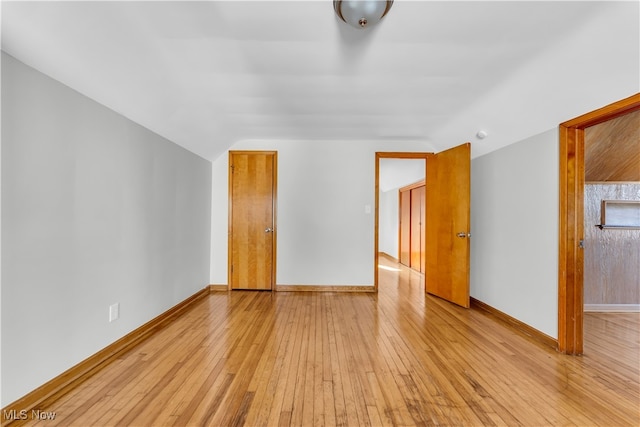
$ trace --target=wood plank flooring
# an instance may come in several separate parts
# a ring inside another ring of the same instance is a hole
[[[415,425],[460,426],[548,426],[563,425],[594,426],[640,426],[639,314],[586,314],[586,354],[581,357],[565,356],[510,329],[479,310],[463,309],[423,293],[419,275],[399,265],[384,261],[386,268],[380,270],[380,293],[326,293],[237,291],[213,293],[180,318],[43,410],[55,412],[55,420],[29,422],[37,426],[410,426]]]

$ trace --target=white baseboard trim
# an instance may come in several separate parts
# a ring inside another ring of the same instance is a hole
[[[640,312],[640,304],[584,304],[584,312]]]

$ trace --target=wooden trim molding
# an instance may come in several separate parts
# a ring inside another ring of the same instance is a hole
[[[372,286],[337,286],[333,285],[329,286],[307,285],[276,285],[276,291],[281,292],[376,292],[375,288]]]
[[[577,355],[583,353],[583,333],[582,329],[583,321],[583,268],[582,264],[583,256],[579,243],[583,238],[584,232],[583,216],[584,170],[584,129],[568,128],[560,125],[559,133],[560,145],[559,203],[560,217],[559,221],[558,308],[558,350],[563,353]]]
[[[572,128],[579,128],[583,129],[621,116],[640,109],[640,93],[637,93],[626,98],[575,118],[562,123],[561,126]]]
[[[423,180],[416,182],[400,188],[399,189],[400,192],[407,191],[420,187],[424,186],[426,185],[426,181],[424,178]]]
[[[555,349],[557,348],[557,340],[530,326],[487,304],[472,297],[470,297],[471,307],[477,309],[484,311],[519,332],[533,339],[538,342]]]
[[[4,413],[19,413],[26,410],[30,415],[32,410],[36,410],[41,407],[45,407],[76,387],[82,382],[95,374],[115,360],[118,356],[132,348],[149,337],[186,311],[194,304],[209,294],[210,288],[206,287],[193,295],[101,350],[19,399],[2,409],[2,427],[11,424],[15,426],[23,424],[24,420],[4,420]]]
[[[228,285],[224,284],[210,284],[209,287],[209,291],[212,292],[225,292],[229,290],[230,290]]]
[[[559,249],[558,276],[558,351],[568,354],[578,355],[583,353],[583,315],[584,311],[583,266],[583,254],[579,244],[584,238],[584,224],[583,203],[585,179],[584,172],[584,129],[589,127],[640,109],[640,92],[629,97],[560,124],[559,129],[559,234],[558,245]]]
[[[584,304],[584,312],[595,312],[618,313],[640,313],[640,304]]]
[[[587,185],[627,185],[631,184],[633,185],[638,184],[638,181],[585,181],[586,186]]]

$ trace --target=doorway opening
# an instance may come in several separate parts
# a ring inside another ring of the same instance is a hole
[[[414,228],[413,236],[410,224],[402,224],[401,211],[410,213],[411,199],[402,199],[400,189],[425,181],[427,160],[431,153],[377,152],[376,156],[375,175],[375,232],[374,255],[374,286],[377,293],[379,282],[379,270],[381,263],[381,257],[387,258],[392,262],[400,263],[414,270],[417,265],[411,266],[411,243],[412,236],[415,248],[417,239],[417,250],[414,258],[420,260],[420,240],[424,241],[426,234],[424,227],[417,218],[418,229]],[[424,197],[418,201],[414,197],[414,209],[420,212],[426,211],[426,201]],[[421,279],[424,289],[424,274]]]
[[[418,239],[424,242],[424,288],[426,292],[466,308],[470,307],[469,280],[470,248],[469,242],[470,232],[470,142],[436,153],[376,153],[375,206],[375,231],[374,258],[375,264],[374,289],[378,291],[379,238],[380,212],[380,159],[391,158],[407,159],[411,158],[424,160],[425,176],[425,189],[423,201],[419,202],[421,212],[425,213],[424,223],[420,228],[420,233],[424,233],[424,237],[420,235]],[[416,263],[421,264],[422,259]]]
[[[584,149],[585,129],[640,109],[640,93],[560,124],[559,129],[560,162],[559,167],[559,203],[560,207],[559,230],[558,295],[558,352],[574,355],[582,354],[584,346],[584,253],[582,248],[584,240],[584,201],[585,179],[585,154]]]

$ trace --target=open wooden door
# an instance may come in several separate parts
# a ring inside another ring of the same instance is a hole
[[[433,155],[427,159],[426,176],[426,257],[425,285],[427,292],[464,307],[469,308],[470,218],[470,142]]]

